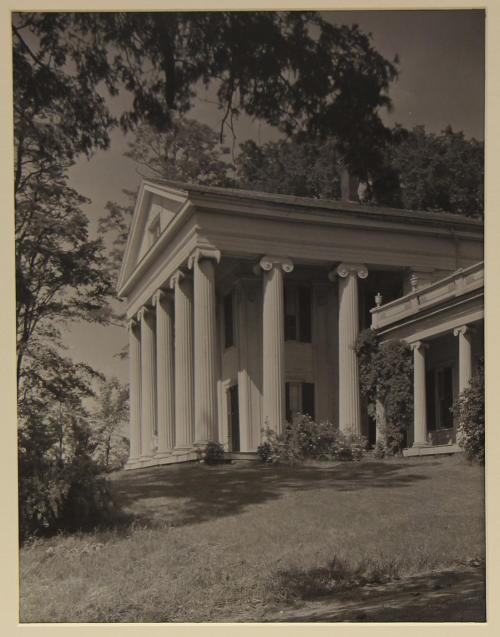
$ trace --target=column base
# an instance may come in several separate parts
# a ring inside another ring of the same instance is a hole
[[[127,461],[124,470],[140,469],[169,464],[174,464],[193,461],[197,460],[197,456],[191,447],[186,449],[180,449],[164,454],[157,454],[153,456],[144,457]]]
[[[430,445],[419,447],[414,447],[403,449],[403,457],[411,457],[433,455],[463,453],[463,449],[456,444],[446,445]]]
[[[432,446],[430,442],[426,441],[422,442],[415,442],[412,444],[412,448],[416,448],[421,449],[419,448],[424,448]]]

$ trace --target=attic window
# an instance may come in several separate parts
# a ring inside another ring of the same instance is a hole
[[[160,236],[160,215],[157,215],[150,224],[148,228],[149,236],[149,247],[151,247]]]

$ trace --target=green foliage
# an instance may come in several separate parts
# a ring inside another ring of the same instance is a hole
[[[229,175],[232,165],[224,159],[230,149],[221,146],[217,133],[208,126],[182,116],[173,118],[171,127],[166,131],[160,131],[147,124],[141,124],[135,132],[134,139],[125,155],[141,166],[145,167],[150,174],[156,177],[190,183],[194,182],[201,185],[224,186],[233,185]]]
[[[57,422],[31,418],[19,433],[18,459],[19,469],[19,512],[20,538],[25,539],[33,535],[49,535],[59,531],[70,531],[93,528],[108,520],[115,508],[108,484],[100,475],[100,468],[92,457],[96,447],[86,420],[72,414],[64,414]]]
[[[238,179],[242,188],[267,192],[317,198],[340,199],[340,167],[339,154],[333,139],[321,140],[302,136],[299,138],[270,142],[259,147],[254,141],[249,140],[240,145],[240,153],[236,159]]]
[[[359,364],[361,394],[366,398],[370,415],[376,418],[376,404],[378,400],[385,408],[385,424],[381,433],[384,437],[386,450],[392,453],[399,452],[404,441],[405,434],[411,426],[413,419],[413,363],[410,349],[407,344],[402,341],[390,341],[381,345],[376,334],[372,329],[361,331],[356,346]]]
[[[92,414],[92,433],[97,442],[94,457],[100,467],[107,471],[113,471],[123,467],[128,457],[129,447],[127,438],[124,434],[124,428],[128,420],[129,413],[128,398],[128,387],[121,384],[117,378],[113,376],[110,380],[101,382],[97,398],[97,404]]]
[[[220,464],[225,462],[225,455],[224,448],[221,443],[210,441],[203,447],[198,447],[196,450],[197,457],[199,462],[212,465],[215,464]]]
[[[484,144],[473,139],[466,139],[462,132],[454,132],[450,125],[439,134],[427,133],[424,126],[417,126],[410,131],[397,126],[392,132],[390,141],[385,145],[384,159],[379,168],[373,171],[374,178],[373,191],[374,199],[377,203],[410,209],[451,212],[482,218],[484,214]]]
[[[260,458],[264,463],[278,463],[293,464],[302,462],[307,459],[324,460],[340,459],[345,460],[359,460],[366,448],[366,441],[363,437],[340,431],[337,426],[327,421],[317,423],[306,415],[302,415],[291,423],[287,423],[282,433],[278,434],[268,426],[264,431],[265,439],[258,447],[257,451]]]
[[[291,195],[335,199],[340,199],[339,172],[343,164],[348,164],[351,173],[366,181],[367,186],[366,203],[411,209],[456,213],[482,218],[484,203],[484,144],[473,139],[466,139],[462,132],[454,132],[449,126],[439,135],[426,132],[422,125],[410,130],[397,126],[391,130],[382,131],[373,142],[373,148],[363,156],[363,161],[348,160],[342,153],[342,145],[336,136],[324,138],[302,133],[287,139],[258,146],[254,141],[248,141],[240,145],[241,152],[237,159],[238,176],[242,187]]]
[[[460,446],[463,448],[467,458],[471,460],[475,460],[484,465],[485,457],[485,404],[484,381],[484,363],[482,360],[477,371],[477,372],[472,378],[469,385],[458,397],[453,407],[453,411],[457,419],[457,440]]]

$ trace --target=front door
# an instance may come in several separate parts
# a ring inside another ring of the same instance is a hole
[[[239,419],[238,396],[238,385],[236,384],[229,388],[228,395],[228,422],[231,439],[231,450],[234,452],[240,452],[240,438]]]

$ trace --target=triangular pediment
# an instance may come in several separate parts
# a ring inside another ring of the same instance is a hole
[[[130,227],[117,287],[119,293],[140,262],[144,260],[161,236],[170,225],[175,217],[188,201],[188,192],[161,184],[155,181],[143,180],[139,188],[136,203]]]

